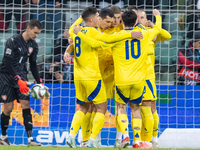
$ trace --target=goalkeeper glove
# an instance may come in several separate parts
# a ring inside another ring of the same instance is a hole
[[[40,77],[40,85],[41,83],[44,87],[46,91],[44,96],[47,100],[48,99],[50,98],[50,94],[48,90],[49,88],[44,85],[42,79]]]
[[[14,78],[17,83],[19,87],[20,92],[23,94],[28,94],[29,92],[29,87],[27,85],[27,81],[22,80],[20,76],[18,75],[17,74]]]

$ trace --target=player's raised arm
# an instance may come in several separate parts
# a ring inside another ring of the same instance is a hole
[[[153,29],[148,31],[149,32],[149,36],[150,40],[153,40],[156,35],[159,34],[162,28],[161,25],[162,27],[162,19],[160,15],[160,13],[156,8],[155,10],[154,8],[153,13],[156,18],[156,23],[153,27]]]
[[[71,37],[73,33],[73,27],[78,25],[79,23],[80,25],[83,20],[81,16],[71,25],[71,26],[69,30],[69,33]]]
[[[156,41],[160,41],[165,42],[163,41],[167,40],[171,39],[171,34],[167,31],[165,29],[161,29],[161,30],[156,40]]]
[[[93,48],[96,48],[101,47],[101,42],[91,38],[87,36],[81,32],[80,32],[76,35],[80,38],[81,38],[82,41],[86,43]]]
[[[107,49],[113,46],[111,45],[113,44],[106,44],[104,43],[103,45],[103,42],[97,40],[90,37],[89,37],[83,33],[81,32],[80,25],[77,26],[79,27],[75,26],[74,25],[73,30],[75,34],[77,34],[78,37],[82,39],[81,40],[89,45],[93,48],[96,48],[101,47],[103,49]],[[75,43],[77,42],[75,41],[74,41]]]
[[[94,28],[93,27],[93,32],[92,30],[93,35],[92,37],[97,40],[110,43],[113,42],[115,42],[123,40],[129,38],[135,38],[135,32],[127,33],[119,34],[115,34],[115,33],[110,35],[104,34],[106,33],[101,33],[101,32]],[[137,34],[141,34],[138,36],[141,38],[143,38],[143,37],[142,33],[138,32]]]
[[[103,33],[98,30],[94,28],[91,28],[92,37],[96,40],[99,40],[100,41],[109,43],[123,40],[129,38],[134,38],[138,39],[139,38],[143,38],[143,36],[141,32],[134,32],[128,33],[118,34],[116,33],[109,35],[105,33]],[[74,34],[78,34],[81,30],[80,27],[74,26],[73,29]]]

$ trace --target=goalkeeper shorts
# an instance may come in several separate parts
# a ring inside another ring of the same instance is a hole
[[[156,88],[155,79],[149,79],[151,80],[146,80],[145,82],[146,90],[143,96],[143,100],[146,101],[144,100],[149,100],[153,101],[157,100],[157,93],[155,92],[157,92]]]
[[[86,103],[90,101],[93,101],[94,104],[99,104],[105,102],[106,102],[107,98],[106,97],[105,87],[103,82],[101,81],[103,80],[75,80],[74,83],[75,83],[75,87],[77,100],[77,104],[82,104]]]
[[[140,82],[142,83],[129,85],[120,86],[116,86],[115,91],[115,98],[116,102],[123,104],[127,104],[129,101],[135,104],[141,105],[142,100],[143,96],[143,94],[145,91],[145,81]]]
[[[19,88],[14,88],[10,86],[6,85],[4,85],[0,84],[0,97],[1,95],[0,100],[1,103],[5,103],[14,102],[12,101],[17,100],[18,104],[19,102],[19,100],[29,100],[29,96],[26,96],[22,94],[19,90]]]

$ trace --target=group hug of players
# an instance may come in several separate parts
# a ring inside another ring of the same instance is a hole
[[[101,142],[100,133],[105,121],[105,115],[107,108],[107,99],[111,98],[115,98],[117,110],[116,117],[116,123],[117,133],[114,147],[119,148],[126,148],[130,143],[129,130],[128,126],[129,122],[126,112],[126,106],[128,102],[131,109],[131,123],[133,131],[133,148],[158,148],[158,139],[157,141],[159,118],[156,109],[156,98],[157,100],[154,68],[155,57],[154,52],[157,41],[163,41],[171,39],[170,33],[163,29],[159,10],[152,10],[156,20],[155,26],[151,21],[147,20],[145,12],[134,7],[130,6],[122,13],[120,8],[116,6],[112,6],[108,8],[101,9],[99,13],[95,7],[88,7],[83,10],[81,17],[76,20],[69,30],[70,36],[73,42],[67,49],[64,55],[65,62],[70,62],[70,53],[74,51],[74,80],[76,92],[77,102],[80,106],[74,115],[70,129],[70,133],[66,143],[72,148],[76,148],[75,137],[80,127],[82,130],[82,138],[81,147],[101,147]],[[82,21],[84,21],[84,26],[79,27]]]

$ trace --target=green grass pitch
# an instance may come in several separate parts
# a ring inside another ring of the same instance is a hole
[[[74,148],[74,149],[67,147],[63,147],[49,146],[35,147],[19,146],[0,146],[0,150],[85,150],[85,148]],[[106,147],[104,148],[87,148],[87,150],[119,150],[121,149],[113,148]],[[178,149],[172,148],[170,149],[161,148],[157,149],[150,149],[153,150],[193,150],[191,149]],[[125,148],[128,149],[133,149],[131,148]],[[194,149],[196,150],[200,150],[200,149]],[[139,149],[137,150],[141,150],[143,149]],[[121,150],[123,150],[122,148]]]

